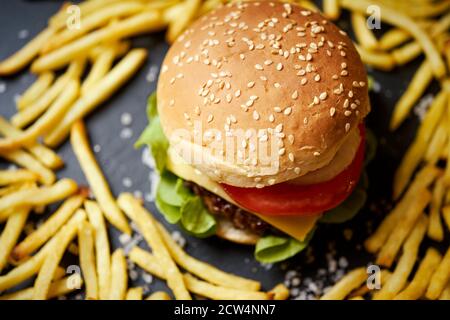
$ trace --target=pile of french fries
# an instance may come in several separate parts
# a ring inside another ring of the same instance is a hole
[[[172,238],[168,231],[143,206],[141,200],[125,193],[115,199],[90,147],[84,124],[80,120],[71,127],[70,139],[75,154],[89,184],[89,189],[78,186],[72,179],[62,179],[50,185],[38,186],[38,175],[32,171],[24,169],[0,172],[0,183],[7,188],[21,184],[0,198],[0,221],[6,222],[0,238],[0,271],[7,270],[0,278],[0,291],[6,291],[35,276],[33,286],[1,295],[0,299],[49,299],[65,295],[85,286],[85,299],[143,300],[143,287],[128,287],[127,258],[122,247],[112,250],[108,237],[108,223],[127,234],[132,234],[128,218],[134,222],[150,248],[151,252],[136,246],[131,249],[128,258],[146,271],[166,281],[176,299],[189,300],[192,294],[212,299],[287,299],[290,291],[281,283],[269,292],[263,292],[259,282],[224,272],[187,254]],[[31,212],[56,202],[63,202],[37,229],[29,231],[23,239],[19,241]],[[77,255],[81,272],[66,277],[65,269],[61,265],[65,251],[73,251]],[[159,291],[151,294],[145,299],[154,300],[167,300],[172,298],[168,293]],[[76,250],[70,250],[70,245],[77,240]],[[89,190],[94,195],[89,199]]]
[[[369,290],[366,283],[368,277],[366,267],[354,269],[345,276],[322,297],[322,299],[399,299],[403,300],[422,299],[450,299],[450,247],[444,252],[440,252],[432,245],[424,248],[424,239],[428,238],[441,244],[450,233],[450,40],[450,1],[414,0],[391,1],[379,0],[361,0],[357,1],[345,0],[324,0],[324,11],[330,18],[337,19],[342,9],[350,10],[352,27],[357,41],[357,48],[364,62],[374,68],[389,71],[416,59],[423,54],[424,60],[413,77],[407,89],[396,105],[390,123],[390,128],[395,131],[408,116],[411,110],[435,79],[440,85],[441,89],[434,99],[418,129],[416,136],[396,172],[393,185],[393,198],[397,202],[395,206],[365,243],[366,250],[377,256],[375,263],[383,268],[379,278],[382,286],[380,290]],[[393,27],[378,38],[366,25],[368,9],[370,5],[380,8],[379,19]],[[423,257],[419,255],[419,248],[426,251]]]

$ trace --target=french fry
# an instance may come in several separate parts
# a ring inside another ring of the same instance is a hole
[[[83,17],[89,15],[113,4],[119,2],[123,2],[123,0],[92,0],[90,1],[85,1],[78,4],[78,8],[80,12]],[[64,3],[60,10],[55,15],[50,18],[49,23],[50,27],[56,30],[66,27],[68,15],[67,10],[71,3]]]
[[[0,139],[0,150],[14,149],[32,143],[54,126],[62,119],[69,108],[79,95],[80,86],[78,80],[70,80],[67,84],[66,88],[37,121],[24,131],[22,135],[12,138]]]
[[[8,263],[8,258],[14,247],[24,227],[28,217],[30,209],[28,208],[21,208],[9,217],[5,226],[0,236],[0,273]]]
[[[169,9],[170,10],[174,10],[182,13],[181,14],[177,14],[175,19],[169,17],[169,25],[168,30],[166,34],[166,38],[169,43],[173,43],[176,39],[184,30],[195,17],[196,13],[199,8],[201,4],[201,0],[187,0]]]
[[[50,169],[57,169],[63,166],[63,162],[61,158],[52,150],[38,143],[30,145],[24,147],[27,151],[31,153],[37,160]],[[2,117],[0,117],[0,133],[5,137],[9,137],[14,138],[22,135],[22,131],[12,125]]]
[[[14,184],[18,184],[26,182],[36,182],[37,178],[38,178],[37,174],[29,170],[23,169],[18,169],[16,170],[0,170],[0,186],[2,186]]]
[[[87,299],[97,300],[99,296],[98,293],[98,285],[97,272],[95,263],[94,242],[94,230],[92,226],[87,221],[83,221],[78,228],[79,256],[81,269],[85,280],[86,294]]]
[[[380,50],[384,51],[388,51],[398,46],[403,44],[412,38],[411,34],[406,30],[401,29],[397,28],[392,28],[386,32],[382,35],[378,42],[378,46]]]
[[[392,55],[396,61],[397,65],[403,65],[411,61],[420,55],[424,49],[418,42],[414,41],[407,44],[400,48],[396,49],[392,51]],[[450,26],[450,14],[446,14],[448,15],[442,17],[439,21],[430,27],[430,37],[434,40],[444,33]],[[438,79],[441,78],[434,73]]]
[[[99,81],[95,87],[95,90],[91,90],[89,95],[82,97],[78,100],[75,103],[59,124],[45,137],[44,142],[48,145],[54,147],[61,143],[67,136],[73,123],[81,119],[113,95],[139,68],[145,60],[147,54],[145,49],[134,49],[123,58],[103,79]]]
[[[364,15],[360,13],[356,12],[352,12],[351,17],[351,21],[353,29],[357,41],[364,49],[372,50],[378,47],[378,42],[375,36],[371,30],[367,26],[366,19]]]
[[[440,254],[437,250],[433,248],[429,248],[419,266],[413,279],[407,287],[396,296],[395,296],[394,300],[416,300],[422,297],[426,290],[430,280],[434,272],[438,266],[442,258]]]
[[[270,300],[274,295],[263,292],[247,291],[216,286],[204,281],[199,280],[195,278],[189,274],[184,274],[184,280],[186,284],[190,291],[196,294],[215,300]]]
[[[392,70],[395,66],[395,61],[390,53],[376,52],[367,50],[358,45],[354,44],[360,56],[362,61],[366,64],[380,70],[387,71]]]
[[[447,206],[442,209],[442,214],[445,222],[447,226],[447,229],[450,230],[450,206]]]
[[[3,291],[13,287],[27,279],[38,273],[48,253],[52,251],[56,242],[65,234],[67,235],[67,231],[72,231],[73,228],[74,230],[73,234],[74,236],[79,223],[86,218],[84,212],[79,211],[66,224],[67,228],[62,228],[43,248],[33,256],[10,271],[7,274],[0,276],[0,291]]]
[[[276,300],[286,300],[288,299],[290,294],[289,290],[283,283],[276,285],[274,288],[269,291],[269,293],[273,294],[273,299]]]
[[[108,239],[108,235],[102,211],[96,202],[91,201],[85,201],[84,205],[91,224],[95,231],[95,242],[96,262],[96,266],[98,282],[98,290],[100,299],[105,300],[109,299],[109,292],[111,268],[110,255],[110,247]]]
[[[97,56],[87,77],[83,82],[81,91],[84,96],[87,92],[105,76],[111,68],[114,61],[115,55],[115,49],[112,45],[111,47],[106,47],[104,51]]]
[[[94,47],[101,43],[109,42],[140,34],[144,32],[159,30],[164,24],[158,11],[147,11],[128,18],[106,27],[93,32],[86,36],[74,41],[39,58],[34,62],[31,68],[33,72],[41,72],[49,70],[53,70],[68,64],[71,60],[80,55],[85,55]]]
[[[368,252],[373,253],[378,252],[385,243],[387,239],[397,225],[404,212],[408,209],[409,205],[421,190],[426,189],[439,176],[440,172],[435,166],[426,166],[418,172],[403,198],[399,201],[395,207],[385,218],[377,229],[365,242],[365,247]]]
[[[361,267],[353,270],[347,274],[341,279],[327,292],[319,299],[324,300],[342,300],[346,297],[354,290],[359,287],[362,283],[366,281],[368,276],[365,268]]]
[[[82,122],[78,122],[73,125],[71,132],[71,142],[73,150],[92,190],[106,218],[118,229],[125,233],[130,234],[131,230],[125,217],[121,211],[112,195],[108,184],[100,168],[90,147],[84,124]]]
[[[429,285],[425,294],[425,297],[431,300],[434,300],[438,298],[449,282],[450,278],[450,248],[449,248],[440,263],[436,270],[432,276]]]
[[[155,255],[162,267],[167,278],[169,288],[173,291],[176,298],[186,300],[190,299],[190,296],[184,284],[183,278],[181,273],[177,267],[165,245],[157,226],[150,213],[144,209],[136,199],[130,194],[121,194],[118,199],[118,203],[122,210],[126,213],[128,217],[136,223],[144,238],[152,249]]]
[[[60,94],[64,92],[68,84],[71,79],[78,79],[83,71],[85,66],[85,59],[83,58],[81,59],[76,59],[70,66],[67,70],[65,74],[58,78],[46,93],[39,99],[34,103],[27,108],[21,111],[15,115],[11,118],[11,123],[15,126],[22,129],[34,121],[48,109],[53,102],[57,99]]]
[[[371,290],[367,283],[364,283],[361,287],[353,291],[349,296],[349,298],[352,298],[360,296],[364,296],[370,292],[371,292]],[[379,276],[380,285],[383,286],[391,276],[391,272],[386,269],[382,269]]]
[[[428,221],[426,216],[423,214],[416,224],[413,230],[406,241],[403,246],[403,252],[391,277],[387,281],[380,291],[376,292],[373,297],[374,300],[382,300],[393,299],[404,287],[416,261],[417,260],[418,250],[426,232]]]
[[[0,76],[6,76],[11,75],[16,73],[22,69],[30,63],[38,54],[42,46],[54,35],[55,31],[51,28],[46,28],[37,35],[37,36],[21,49],[8,58],[0,62]]]
[[[14,249],[12,255],[16,260],[20,260],[31,254],[56,234],[59,229],[64,225],[82,204],[85,198],[85,195],[78,194],[69,198],[41,225],[17,245]]]
[[[81,285],[83,284],[83,278],[78,274],[74,274],[70,276],[56,281],[51,283],[48,293],[47,298],[50,299],[66,295],[77,290],[82,288],[74,286],[68,284],[71,282],[75,282]],[[34,288],[33,287],[25,289],[1,296],[0,295],[0,300],[31,300],[33,297]]]
[[[402,160],[399,167],[395,173],[393,190],[394,188],[394,198],[398,198],[402,193],[404,189],[407,185],[413,173],[423,157],[429,142],[432,137],[437,125],[442,117],[447,103],[447,96],[446,92],[442,90],[435,98],[426,115],[416,135],[416,137],[413,143],[409,148]]]
[[[137,246],[134,246],[129,253],[129,260],[135,263],[143,269],[153,275],[161,279],[166,279],[165,273],[154,255]]]
[[[178,245],[163,226],[164,225],[158,223],[158,229],[171,255],[177,264],[187,271],[213,284],[226,287],[251,291],[256,291],[260,290],[261,286],[259,282],[240,277],[235,275],[224,272],[206,263],[196,259],[190,256],[186,253]]]
[[[24,109],[36,100],[42,96],[46,90],[50,87],[54,80],[55,76],[53,72],[45,72],[40,74],[36,81],[21,95],[17,102],[17,109],[22,110]]]
[[[188,290],[196,294],[212,299],[237,300],[235,299],[250,300],[265,300],[273,298],[273,294],[263,293],[265,292],[239,290],[212,285],[204,281],[198,280],[187,274],[183,276],[184,282]],[[129,256],[130,260],[134,262],[143,269],[161,279],[166,280],[166,272],[161,266],[160,261],[156,256],[138,247],[134,247],[131,251]]]
[[[130,16],[143,11],[144,5],[138,1],[127,1],[123,3],[118,2],[95,11],[83,18],[83,21],[79,29],[65,29],[53,36],[41,50],[41,54],[45,54],[51,51],[59,48],[87,34],[94,29],[105,26],[112,20],[118,18],[122,18]]]
[[[125,300],[142,300],[143,298],[143,288],[141,287],[136,287],[132,288],[129,288],[127,292]]]
[[[323,3],[323,11],[326,17],[327,17],[332,20],[336,20],[339,19],[341,13],[341,9],[339,5],[339,0],[324,0]]]
[[[377,258],[376,263],[383,266],[390,267],[394,261],[395,258],[404,241],[410,233],[420,216],[431,200],[431,194],[426,190],[420,190],[419,192],[410,204],[407,210],[400,217],[399,221],[401,221],[391,233],[381,250]]]
[[[63,268],[59,266],[55,271],[54,277],[53,277],[52,281],[56,281],[62,279],[66,274],[66,270]]]
[[[37,174],[38,176],[38,181],[45,185],[51,185],[55,181],[56,177],[54,173],[46,167],[45,167],[37,160],[27,152],[19,149],[20,150],[8,151],[0,151],[0,157],[1,157],[7,160],[25,168]]]
[[[113,254],[111,260],[111,275],[110,296],[110,300],[124,300],[126,296],[128,284],[127,265],[124,253],[122,249],[117,249]]]
[[[441,220],[440,214],[445,194],[445,186],[444,179],[440,177],[437,181],[434,187],[430,210],[429,219],[428,229],[427,233],[428,237],[434,240],[439,242],[443,240],[444,236],[444,232]]]
[[[407,116],[412,108],[428,87],[433,79],[433,74],[430,67],[428,61],[424,61],[421,65],[417,70],[410,83],[409,84],[407,89],[400,99],[395,105],[393,114],[391,118],[390,127],[391,131],[397,129]]]
[[[442,292],[441,297],[440,295],[439,300],[448,300],[446,301],[450,300],[450,283],[448,283],[446,287]]]
[[[435,45],[430,37],[413,19],[402,13],[392,9],[386,5],[377,4],[381,13],[380,15],[381,19],[388,23],[405,30],[409,31],[420,45],[428,59],[434,74],[438,79],[444,77],[446,73],[446,67],[440,54]],[[367,8],[371,6],[372,2],[368,0],[352,1],[354,0],[342,0],[341,5],[347,9],[359,12],[363,14],[367,13]]]
[[[146,300],[171,300],[171,297],[166,292],[162,291],[158,291],[153,293],[146,298]]]
[[[61,228],[61,233],[55,237],[55,241],[46,254],[40,270],[35,281],[33,296],[33,300],[43,300],[47,299],[52,280],[61,259],[68,246],[77,233],[78,227],[77,225],[67,224]],[[84,213],[85,218],[81,221],[85,221],[86,216]]]
[[[413,18],[427,18],[437,16],[443,13],[447,12],[450,7],[450,3],[443,1],[432,3],[426,1],[417,3],[413,5],[407,2],[401,1],[379,0],[378,1],[409,16]]]
[[[447,142],[447,118],[444,113],[444,115],[437,126],[433,135],[430,141],[424,157],[424,160],[428,163],[434,165],[438,162],[440,155],[442,151],[446,146]]]
[[[77,191],[78,187],[74,181],[70,179],[62,179],[50,186],[44,186],[39,188],[20,190],[0,198],[0,214],[11,208],[19,208],[23,207],[45,205],[53,203],[63,199],[71,195]]]
[[[103,52],[109,48],[113,49],[115,54],[115,58],[119,58],[124,56],[130,49],[131,45],[129,41],[124,41],[116,42],[118,41],[114,42],[113,42],[106,45],[100,45],[93,48],[89,53],[89,58],[93,61],[95,61]]]

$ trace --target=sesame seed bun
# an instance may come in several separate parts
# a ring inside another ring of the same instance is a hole
[[[227,5],[213,11],[192,24],[171,47],[164,61],[157,88],[158,108],[163,130],[179,154],[197,169],[216,181],[242,187],[262,187],[295,179],[329,165],[344,144],[370,110],[365,68],[352,42],[344,32],[320,15],[295,5],[286,4],[275,1],[251,1]],[[243,129],[243,140],[236,139],[234,148],[224,141]],[[262,160],[260,150],[270,154],[270,161]],[[203,160],[191,161],[199,154]]]

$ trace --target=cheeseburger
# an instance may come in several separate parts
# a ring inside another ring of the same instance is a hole
[[[161,178],[156,193],[156,206],[170,223],[177,223],[190,234],[203,237],[215,234],[233,242],[255,245],[255,257],[261,262],[276,262],[290,257],[305,248],[319,222],[342,222],[354,216],[365,201],[364,184],[360,180],[364,167],[366,136],[363,122],[370,109],[365,69],[351,39],[341,30],[319,14],[295,5],[272,1],[247,1],[226,5],[208,14],[192,24],[171,47],[163,63],[156,93],[150,98],[148,111],[150,123],[137,143],[149,145]]]

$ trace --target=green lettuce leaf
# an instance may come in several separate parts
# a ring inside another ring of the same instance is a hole
[[[157,195],[155,201],[155,203],[158,209],[163,215],[164,217],[169,223],[174,224],[179,222],[181,218],[181,212],[180,207],[175,206],[165,203],[157,193]]]
[[[168,222],[172,224],[179,223],[182,228],[189,234],[199,237],[206,237],[215,234],[216,221],[204,206],[201,198],[191,193],[190,190],[183,185],[183,180],[168,171],[163,171],[158,186],[155,202],[158,209],[163,215]]]
[[[282,261],[287,259],[297,254],[308,246],[308,244],[314,232],[313,229],[308,235],[305,240],[301,242],[295,239],[290,237],[286,237],[270,235],[264,236],[259,239],[256,245],[254,254],[257,261],[264,263],[274,263]]]
[[[149,96],[147,103],[147,115],[149,122],[156,117],[158,117],[157,103],[156,92],[153,93],[153,94]]]
[[[177,207],[181,207],[185,199],[185,196],[179,193],[180,188],[177,189],[177,185],[179,178],[175,175],[167,171],[165,171],[161,174],[161,178],[157,188],[157,194],[160,199],[167,204]]]
[[[216,220],[214,218],[204,206],[201,198],[197,196],[193,196],[186,200],[181,207],[181,224],[185,230],[192,234],[203,237],[211,235],[215,233]]]
[[[144,145],[148,145],[150,148],[153,158],[154,158],[156,167],[159,172],[163,171],[165,167],[167,158],[167,150],[169,146],[169,142],[163,132],[157,110],[156,92],[149,97],[148,102],[147,109],[147,113],[149,124],[144,130],[139,138],[135,144],[136,149]]]
[[[352,193],[342,204],[335,208],[328,211],[321,217],[320,222],[323,223],[342,223],[352,219],[363,207],[367,199],[367,194],[364,188],[356,188]]]

